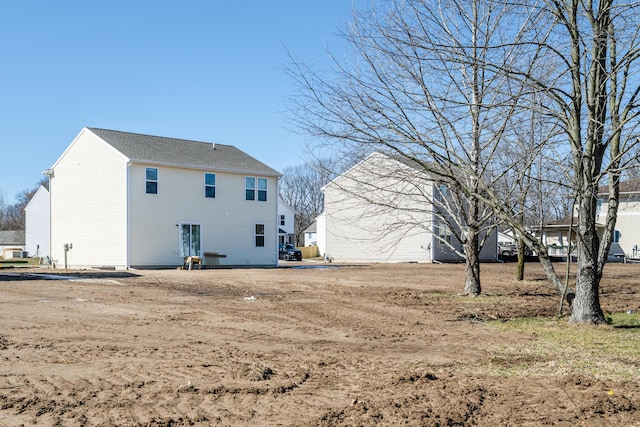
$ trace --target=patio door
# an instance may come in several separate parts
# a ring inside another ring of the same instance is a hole
[[[182,256],[201,256],[201,224],[183,223],[180,226],[180,239]]]

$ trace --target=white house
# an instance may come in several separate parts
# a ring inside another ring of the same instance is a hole
[[[619,203],[615,230],[613,238],[612,249],[609,254],[611,257],[613,251],[618,251],[630,258],[640,258],[640,179],[634,179],[620,182],[619,195]],[[598,214],[597,223],[603,223],[606,219],[606,214],[608,207],[608,187],[603,186],[599,188],[598,199]]]
[[[640,259],[640,178],[627,181],[620,182],[619,193],[619,203],[616,224],[611,245],[608,256],[610,261],[616,260],[621,261],[625,258]],[[570,216],[553,222],[545,224],[543,242],[548,248],[549,255],[553,256],[566,257],[568,248],[576,246],[576,230],[578,218]],[[596,230],[600,239],[604,233],[608,204],[608,186],[601,186],[598,191],[596,226]]]
[[[325,211],[316,219],[317,243],[321,254],[339,262],[454,262],[463,260],[450,246],[461,252],[463,247],[457,242],[443,219],[444,214],[431,202],[447,193],[412,165],[375,152],[324,187]],[[482,261],[496,261],[497,240],[495,230],[489,237],[480,255]]]
[[[278,200],[278,214],[277,218],[278,232],[278,240],[279,244],[295,244],[295,231],[294,229],[295,213],[294,209],[287,204],[280,198]]]
[[[118,269],[175,267],[182,264],[184,256],[201,256],[209,264],[232,266],[276,266],[278,261],[278,228],[276,223],[279,173],[233,146],[84,127],[74,140],[50,169],[51,225],[51,253],[57,267],[66,266],[73,268],[109,267]]]
[[[29,256],[44,258],[49,257],[50,253],[50,203],[49,192],[44,186],[40,186],[25,208],[25,230],[26,250]]]
[[[313,246],[317,245],[317,221],[314,221],[311,225],[304,230],[304,245],[307,246]]]
[[[25,254],[25,232],[22,230],[0,230],[0,257],[6,259],[23,258]]]

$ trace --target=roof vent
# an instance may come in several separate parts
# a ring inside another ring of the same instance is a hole
[[[212,147],[215,151],[215,148],[216,144],[214,143],[212,143]]]

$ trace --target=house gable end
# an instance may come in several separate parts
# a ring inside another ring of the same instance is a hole
[[[123,161],[129,161],[130,159],[126,157],[126,155],[111,145],[106,142],[101,138],[99,136],[92,133],[89,129],[85,127],[78,134],[71,143],[59,157],[54,163],[51,169],[54,170],[67,157],[68,153],[74,149],[79,144],[83,143],[84,139],[88,137],[89,134],[93,134],[96,139],[98,141],[103,144],[115,153],[122,157]]]

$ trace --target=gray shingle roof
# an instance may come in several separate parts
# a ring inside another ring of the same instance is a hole
[[[619,184],[619,190],[620,194],[640,193],[640,179],[636,178],[637,179],[632,179],[625,181],[621,181]],[[608,185],[603,185],[605,186],[600,186],[598,191],[598,195],[602,195],[606,196],[609,192]]]
[[[25,230],[0,230],[0,245],[16,245],[20,246],[25,244]]]
[[[146,163],[212,170],[259,174],[265,176],[280,176],[280,173],[233,146],[227,145],[165,137],[154,136],[95,128],[86,128],[120,152],[132,161]]]

